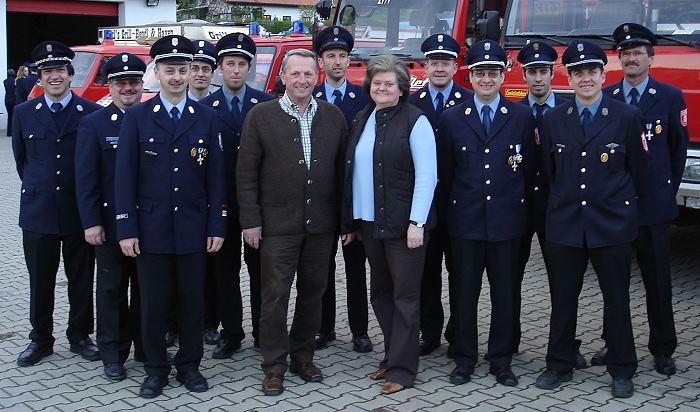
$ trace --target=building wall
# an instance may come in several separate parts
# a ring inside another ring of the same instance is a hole
[[[277,18],[282,21],[284,16],[290,16],[291,18],[290,25],[293,20],[299,20],[300,18],[299,8],[296,6],[275,6],[263,5],[264,15],[270,15],[271,19]]]

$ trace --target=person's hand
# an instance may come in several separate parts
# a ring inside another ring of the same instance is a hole
[[[223,244],[224,240],[224,238],[220,237],[207,237],[207,252],[211,253],[218,252],[221,248]]]
[[[259,227],[255,227],[247,229],[243,229],[242,232],[245,243],[255,249],[258,249],[260,241],[262,238],[262,226],[257,226]]]
[[[124,255],[130,257],[135,257],[140,254],[139,242],[139,238],[128,238],[119,241],[119,245]]]
[[[97,225],[84,230],[84,236],[87,243],[94,246],[102,245],[106,240],[106,238],[103,226]]]
[[[407,232],[407,247],[410,249],[414,249],[419,247],[423,245],[424,232],[424,228],[419,228],[415,225],[411,223],[408,227]]]
[[[355,239],[357,233],[353,232],[352,233],[341,235],[342,244],[343,246],[347,246],[349,244]]]

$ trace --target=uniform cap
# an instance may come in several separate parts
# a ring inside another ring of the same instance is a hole
[[[157,40],[152,46],[149,53],[156,63],[165,63],[182,64],[189,63],[192,61],[195,50],[193,43],[188,39],[183,36],[177,35],[168,35]]]
[[[449,35],[445,34],[433,34],[424,40],[421,46],[421,51],[423,52],[426,59],[430,58],[437,59],[455,59],[458,55],[461,49],[459,43]]]
[[[603,66],[607,63],[607,57],[604,51],[596,44],[588,41],[580,40],[576,40],[571,43],[564,52],[562,56],[562,62],[566,68],[570,68],[585,64],[599,64]]]
[[[523,68],[538,66],[553,66],[558,57],[558,54],[554,48],[547,44],[540,41],[533,41],[525,45],[518,54],[517,59]]]
[[[316,35],[313,40],[313,49],[319,57],[325,50],[332,49],[341,49],[351,53],[354,46],[354,39],[348,30],[340,26],[329,26]]]
[[[623,23],[613,31],[613,37],[617,45],[618,50],[644,45],[655,46],[657,42],[657,39],[654,33],[646,27],[642,25],[634,23]]]
[[[470,48],[465,56],[465,60],[469,69],[477,68],[480,66],[498,66],[501,68],[505,67],[507,60],[504,49],[497,43],[491,40],[484,40],[477,43]]]
[[[225,56],[230,55],[241,55],[249,61],[252,61],[256,53],[256,46],[254,40],[246,34],[240,33],[232,33],[225,36],[218,41],[216,47],[216,51],[217,59],[220,59]]]
[[[54,41],[46,41],[35,46],[31,53],[32,59],[39,69],[65,66],[71,63],[71,60],[74,58],[75,54],[68,46],[60,42]]]
[[[197,40],[193,42],[195,48],[195,52],[193,56],[193,60],[198,61],[203,61],[211,64],[212,65],[216,65],[217,59],[217,52],[215,46],[209,42],[204,40]]]

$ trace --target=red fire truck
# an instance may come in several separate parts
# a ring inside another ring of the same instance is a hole
[[[612,38],[612,32],[620,23],[633,22],[643,24],[657,34],[658,38],[651,74],[656,80],[674,85],[683,91],[688,109],[688,122],[690,142],[685,171],[677,199],[679,205],[691,208],[700,208],[700,122],[697,118],[700,108],[700,1],[694,0],[510,0],[507,5],[501,33],[494,31],[487,33],[489,37],[501,40],[508,53],[509,63],[503,87],[504,94],[509,98],[520,99],[528,93],[522,77],[522,70],[516,58],[520,48],[530,39],[539,39],[553,45],[561,55],[567,44],[576,39],[584,39],[595,42],[608,52],[608,62],[606,68],[606,85],[617,82],[624,76]],[[572,96],[565,67],[559,63],[555,65],[553,85],[555,93]]]

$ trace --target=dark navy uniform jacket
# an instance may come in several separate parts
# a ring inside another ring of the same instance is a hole
[[[228,203],[229,223],[238,223],[238,210],[236,192],[236,177],[235,173],[241,134],[242,124],[238,124],[233,115],[229,110],[225,96],[220,88],[214,93],[199,101],[200,104],[212,108],[217,114],[221,128],[221,136],[225,159],[226,183],[227,185]],[[259,103],[274,99],[274,96],[263,92],[246,85],[246,91],[243,100],[243,106],[240,119],[244,119],[247,114],[253,107]]]
[[[431,95],[428,88],[428,84],[420,89],[417,90],[409,95],[409,103],[421,109],[426,116],[433,127],[436,138],[438,135],[438,125],[440,121],[434,107]],[[445,105],[444,111],[463,102],[473,98],[473,92],[460,86],[454,81],[450,94],[444,99]]]
[[[543,165],[550,187],[546,218],[546,239],[554,243],[575,247],[602,247],[630,242],[637,237],[637,193],[647,172],[648,158],[642,143],[641,114],[637,109],[603,95],[600,105],[589,127],[588,136],[584,136],[577,108],[574,100],[560,105],[546,112],[539,128],[543,154]]]
[[[114,103],[85,117],[81,121],[78,128],[76,152],[75,156],[76,174],[76,191],[83,230],[96,226],[103,226],[106,235],[107,243],[116,244],[116,229],[114,197],[114,175],[117,149],[119,144],[119,134],[124,114]]]
[[[527,200],[529,216],[529,231],[536,232],[544,233],[545,229],[545,218],[548,194],[549,194],[547,179],[543,171],[541,157],[542,157],[541,144],[539,137],[538,130],[536,130],[535,135],[534,155],[538,159],[536,163],[537,167],[531,189],[528,194]],[[554,94],[555,107],[569,100]],[[532,110],[527,96],[519,102],[528,106]]]
[[[535,169],[533,149],[535,122],[528,108],[522,105],[508,100],[501,95],[498,108],[490,128],[489,135],[485,135],[473,97],[445,111],[439,126],[440,134],[438,138],[438,168],[440,183],[444,185],[447,205],[447,230],[451,237],[473,240],[499,241],[517,238],[525,234],[527,227],[526,191]],[[509,158],[520,153],[522,160],[515,169],[509,164]]]
[[[638,222],[640,226],[672,221],[678,214],[676,196],[684,170],[687,152],[688,136],[686,107],[681,91],[673,86],[658,82],[650,77],[646,89],[640,99],[639,108],[643,115],[643,130],[646,136],[650,157],[649,178],[644,180],[640,188],[638,207]],[[621,81],[603,89],[607,95],[624,103],[625,99]]]
[[[141,251],[146,253],[167,254],[186,254],[205,251],[207,237],[225,237],[227,208],[223,149],[216,114],[210,109],[188,98],[183,112],[176,128],[159,95],[146,102],[127,109],[121,128],[115,173],[115,194],[117,239],[138,238]]]
[[[367,106],[370,102],[370,98],[365,92],[362,87],[352,84],[346,80],[347,84],[346,90],[340,105],[339,107],[345,117],[348,130],[350,130],[353,121],[358,112]],[[314,97],[325,101],[334,102],[328,100],[325,94],[325,86],[323,83],[314,87],[313,94]]]
[[[64,127],[59,130],[43,95],[16,106],[13,121],[12,141],[17,171],[22,182],[19,222],[19,226],[25,230],[45,234],[65,235],[83,233],[76,201],[74,169],[74,158],[78,123],[82,117],[99,109],[98,105],[74,94],[64,111],[68,111]]]

